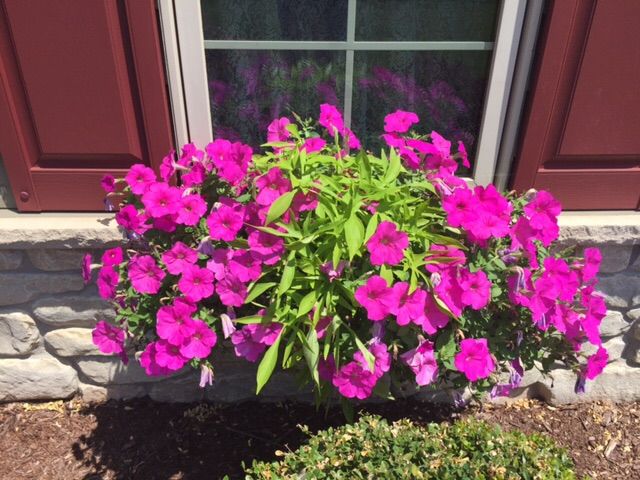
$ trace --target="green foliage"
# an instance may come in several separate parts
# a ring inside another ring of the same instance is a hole
[[[573,463],[564,449],[558,448],[550,438],[539,434],[527,435],[519,431],[504,432],[498,427],[475,420],[463,420],[452,424],[431,424],[421,427],[405,419],[390,424],[380,417],[367,415],[354,424],[322,431],[310,437],[309,442],[295,451],[286,453],[280,461],[269,463],[256,461],[246,471],[246,479],[365,479],[478,480],[490,479],[503,480],[576,480]]]

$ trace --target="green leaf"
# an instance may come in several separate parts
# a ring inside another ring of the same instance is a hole
[[[262,359],[258,367],[256,380],[257,382],[256,391],[256,395],[259,394],[262,389],[268,381],[274,371],[277,360],[280,341],[284,333],[284,327],[276,340],[267,350]]]
[[[269,224],[282,216],[287,210],[290,206],[296,193],[297,193],[295,189],[282,195],[274,201],[270,208],[266,218],[265,224]]]
[[[263,283],[258,283],[253,286],[249,292],[247,298],[245,299],[245,303],[248,303],[252,301],[263,293],[271,288],[277,284],[274,282],[265,282]]]
[[[357,336],[354,336],[355,341],[358,348],[363,355],[367,362],[370,370],[373,372],[375,367],[375,357],[366,347],[360,340]]]
[[[306,341],[303,345],[303,353],[311,374],[316,385],[319,385],[319,375],[318,371],[319,353],[319,345],[315,328],[311,328],[306,338]]]
[[[316,291],[311,291],[303,297],[299,304],[298,312],[297,313],[297,317],[301,317],[311,311],[316,302]]]
[[[392,149],[391,152],[389,162],[383,181],[386,184],[390,184],[394,182],[398,176],[400,172],[401,168],[401,164],[399,155]]]
[[[290,287],[293,281],[295,274],[295,263],[291,254],[290,257],[282,272],[281,276],[281,280],[278,289],[278,296],[282,296]]]
[[[352,215],[345,223],[344,228],[345,239],[347,244],[349,256],[349,260],[352,260],[363,244],[364,236],[364,227],[359,219],[356,215]]]
[[[392,285],[393,283],[393,274],[392,270],[385,265],[382,265],[380,271],[380,276],[386,280],[388,285]]]
[[[364,242],[367,242],[375,232],[377,228],[379,221],[379,216],[377,213],[370,217],[368,224],[367,222],[367,226],[364,237]]]

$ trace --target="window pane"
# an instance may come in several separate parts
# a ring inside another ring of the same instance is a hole
[[[285,40],[308,41],[344,41],[346,37],[347,9],[347,0],[201,0],[205,40]]]
[[[398,109],[416,112],[421,118],[417,130],[428,134],[433,129],[453,142],[460,140],[464,142],[472,159],[475,152],[480,125],[491,56],[491,52],[480,51],[468,52],[428,52],[355,52],[353,108],[352,121],[354,131],[369,148],[379,148],[381,144],[379,137],[383,130],[384,116]]]
[[[493,41],[495,36],[496,21],[498,14],[498,0],[366,0],[357,2],[356,25],[356,40],[365,41]]]
[[[205,54],[209,88],[214,136],[241,141],[256,146],[266,141],[266,128],[273,118],[295,112],[303,118],[312,117],[317,118],[320,104],[326,102],[342,106],[344,85],[344,52],[304,51],[263,51],[207,50]]]

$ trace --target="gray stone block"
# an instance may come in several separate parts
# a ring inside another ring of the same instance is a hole
[[[81,357],[76,359],[75,362],[79,370],[89,381],[99,385],[149,383],[158,382],[168,377],[147,376],[144,370],[135,359],[131,359],[126,366],[119,357],[103,357]],[[182,371],[176,374],[182,373]]]
[[[46,250],[39,249],[35,250],[28,250],[28,256],[33,266],[39,270],[50,271],[76,270],[79,272],[81,269],[82,259],[85,254],[83,250],[64,249]]]
[[[600,326],[600,332],[602,337],[612,337],[622,335],[626,333],[630,327],[628,322],[624,318],[623,314],[617,311],[608,311]]]
[[[627,311],[626,314],[627,319],[632,322],[635,321],[640,320],[640,308],[636,309],[635,309]]]
[[[92,329],[84,328],[65,328],[51,331],[44,335],[45,343],[50,351],[58,356],[65,357],[69,357],[89,355],[103,355],[92,342]]]
[[[617,274],[610,277],[601,278],[595,289],[603,294],[608,306],[616,308],[625,308],[640,304],[640,275]]]
[[[37,349],[40,344],[40,336],[39,331],[35,322],[27,313],[21,311],[3,310],[0,310],[0,354],[10,356],[16,356],[25,355]]]
[[[111,320],[115,319],[115,312],[111,305],[96,295],[90,294],[78,294],[74,295],[61,295],[42,298],[33,303],[32,307],[36,319],[50,325],[57,327],[93,327],[97,321],[104,320]]]
[[[79,392],[84,402],[93,403],[97,403],[106,401],[111,399],[118,400],[123,400],[142,397],[147,395],[146,388],[142,385],[115,385],[107,387],[88,384],[80,382],[79,385]]]
[[[205,389],[199,386],[199,374],[191,373],[177,378],[166,380],[152,385],[149,390],[149,397],[155,401],[171,403],[170,402],[182,403],[199,402],[205,400]]]
[[[600,272],[605,273],[617,273],[623,271],[628,267],[633,247],[630,245],[603,245],[599,247],[602,254],[602,262],[600,268]]]
[[[22,252],[15,250],[0,250],[0,270],[14,270],[20,267],[22,262],[23,256]]]
[[[0,401],[14,401],[48,399],[62,399],[71,397],[76,393],[78,386],[77,373],[73,368],[63,364],[54,358],[48,356],[24,359],[0,359]]]
[[[82,290],[84,286],[81,275],[70,273],[0,273],[0,306],[10,305],[23,303],[34,299],[43,294],[51,294],[78,291]]]

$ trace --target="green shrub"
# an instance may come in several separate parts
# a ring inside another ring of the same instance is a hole
[[[357,423],[336,428],[330,428],[310,437],[309,442],[295,451],[286,453],[280,461],[269,463],[255,461],[246,471],[248,479],[435,479],[439,480],[526,479],[537,480],[576,479],[572,461],[564,450],[556,446],[550,438],[542,435],[526,435],[521,432],[504,432],[500,428],[475,420],[463,420],[452,424],[432,424],[422,427],[404,419],[391,424],[377,416],[363,416]]]

